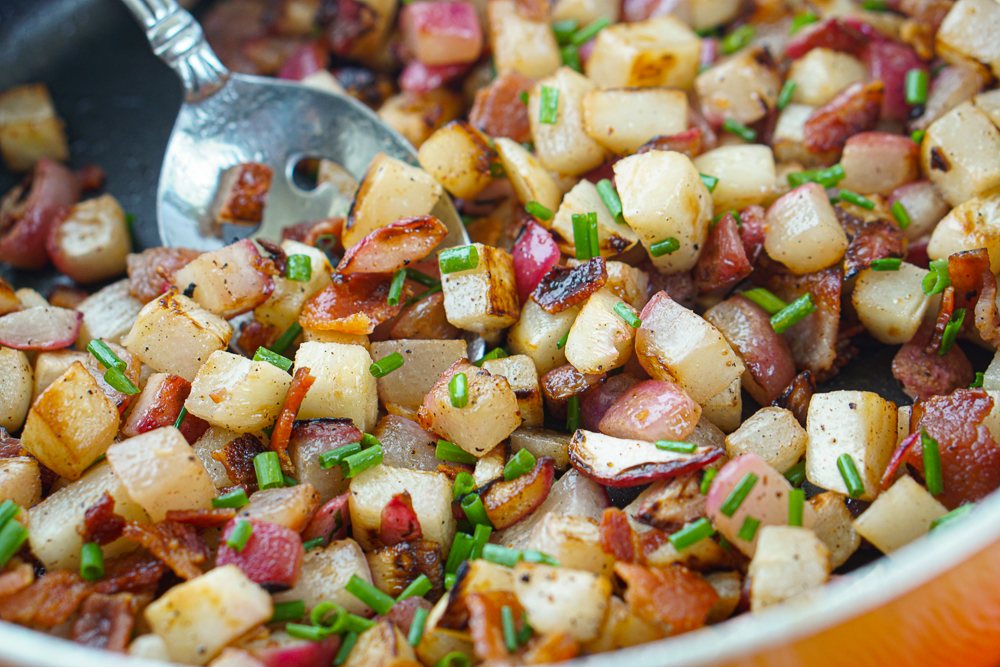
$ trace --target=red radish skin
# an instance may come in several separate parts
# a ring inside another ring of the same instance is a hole
[[[81,195],[81,181],[74,173],[61,164],[48,158],[42,158],[26,181],[6,194],[0,204],[0,260],[17,269],[40,269],[50,261],[46,249],[46,242],[51,227],[63,209],[76,203]]]
[[[648,380],[631,387],[614,403],[601,420],[599,429],[602,433],[620,438],[646,440],[652,442],[657,440],[682,441],[693,432],[701,416],[702,408],[678,385],[670,381]]]
[[[82,321],[82,313],[72,310],[47,306],[40,306],[13,312],[0,317],[0,344],[19,350],[32,351],[44,351],[61,349],[72,345],[78,336]]]
[[[349,510],[349,503],[350,493],[348,492],[330,500],[318,509],[302,532],[302,540],[307,541],[322,537],[324,547],[331,542],[343,539],[347,536],[347,530],[351,523],[351,518]]]
[[[313,41],[304,45],[283,63],[277,74],[278,78],[298,81],[318,72],[326,69],[329,59],[329,53],[319,41]]]
[[[747,256],[733,212],[727,212],[712,229],[706,241],[692,275],[701,294],[727,290],[751,274],[753,268]]]
[[[404,91],[417,94],[427,93],[440,87],[460,77],[470,70],[469,64],[427,65],[418,60],[414,60],[407,64],[401,73],[399,79],[400,88]]]
[[[216,567],[233,564],[240,568],[248,578],[272,591],[286,590],[294,586],[299,577],[304,553],[301,539],[298,533],[286,527],[263,521],[238,517],[229,523],[224,529],[216,560]],[[242,551],[237,551],[225,543],[240,521],[250,521],[253,526],[251,535]]]
[[[482,500],[488,517],[496,530],[507,528],[530,514],[545,501],[554,483],[555,463],[551,457],[545,456],[538,459],[533,469],[517,478],[507,481],[503,480],[495,482],[482,494]]]
[[[409,51],[422,63],[429,66],[471,63],[478,59],[483,46],[483,33],[474,6],[468,3],[443,0],[424,0],[404,5],[400,17],[404,41]]]
[[[845,144],[841,160],[841,164],[845,171],[845,178],[839,183],[840,187],[863,195],[874,194],[888,195],[894,190],[918,178],[920,174],[919,167],[919,146],[908,137],[882,132],[862,132],[849,138]]]
[[[928,67],[909,46],[896,41],[873,41],[867,45],[861,53],[862,58],[868,68],[871,79],[883,81],[884,87],[882,114],[883,119],[900,121],[908,120],[913,106],[906,102],[905,91],[905,81],[908,71],[915,69],[929,74]]]
[[[549,232],[533,220],[525,226],[524,230],[515,243],[512,252],[513,263],[517,288],[521,303],[525,303],[542,278],[552,266],[558,265],[561,256],[559,248]]]
[[[379,539],[386,546],[394,546],[403,542],[424,539],[419,519],[414,511],[410,494],[405,491],[402,493],[394,495],[383,509],[381,515]]]
[[[858,54],[865,47],[869,40],[862,32],[841,18],[830,18],[806,27],[797,33],[787,44],[785,53],[788,58],[799,59],[814,48],[824,48],[854,54]]]
[[[582,474],[594,481],[610,487],[633,487],[699,470],[721,458],[724,454],[722,447],[700,446],[691,455],[660,449],[650,442],[615,438],[602,434],[577,430],[569,446],[569,454],[571,465]]]
[[[349,249],[337,267],[338,273],[345,275],[356,273],[391,273],[408,266],[426,257],[447,235],[447,227],[439,220],[431,215],[411,218],[405,218],[375,230],[367,235]]]
[[[587,430],[598,431],[600,422],[611,407],[630,388],[639,383],[639,379],[627,372],[608,378],[606,383],[597,386],[583,394],[580,399],[581,426]]]
[[[179,376],[163,373],[156,373],[149,378],[128,418],[120,430],[127,437],[133,437],[158,428],[174,425],[191,390],[191,383]],[[187,414],[179,429],[189,444],[193,444],[210,426],[207,422],[191,414]]]
[[[248,646],[248,650],[267,667],[330,667],[341,645],[341,639],[340,635],[334,635],[318,642],[295,639],[282,632],[272,634],[270,639],[261,646],[255,645]]]

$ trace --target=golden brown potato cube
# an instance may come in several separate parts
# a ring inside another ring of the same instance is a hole
[[[416,655],[407,638],[397,626],[387,619],[383,618],[373,627],[361,634],[350,653],[344,667],[391,667],[399,662],[416,661]]]
[[[185,403],[188,412],[207,421],[211,424],[243,433],[258,432],[274,423],[284,403],[292,379],[288,373],[267,362],[255,361],[223,351],[214,351],[192,381],[191,392]]]
[[[697,73],[701,41],[689,27],[673,16],[664,16],[637,23],[623,23],[611,26],[598,33],[592,53],[586,64],[586,74],[597,85],[603,87],[665,87],[686,89],[690,87]]]
[[[377,422],[378,396],[375,378],[371,374],[372,357],[365,348],[359,345],[332,343],[307,342],[300,346],[295,358],[295,368],[307,367],[315,380],[301,404],[297,415],[298,419],[306,419],[327,417],[352,419],[357,427],[364,432],[370,432]]]
[[[316,548],[309,551],[304,556],[299,580],[293,588],[276,594],[273,599],[278,603],[296,600],[304,600],[307,613],[323,602],[330,602],[343,606],[348,612],[361,615],[371,614],[370,607],[346,591],[345,586],[354,574],[366,582],[371,584],[372,578],[365,554],[356,542],[350,539],[331,542],[326,548]]]
[[[404,91],[387,99],[378,110],[378,116],[418,148],[429,138],[432,133],[448,122],[460,117],[464,108],[464,101],[462,96],[448,87],[442,86],[424,93],[417,93]]]
[[[27,355],[22,351],[0,346],[0,426],[12,432],[20,429],[23,424],[32,401],[33,381],[33,373]]]
[[[491,47],[497,72],[502,74],[511,71],[516,71],[528,77],[535,78],[543,77],[555,71],[562,63],[558,45],[547,21],[536,21],[524,16],[518,11],[517,4],[514,0],[491,0],[486,6]]]
[[[505,358],[485,361],[481,367],[494,375],[506,377],[515,395],[524,427],[541,427],[544,420],[542,395],[537,370],[531,358],[525,355],[516,355]]]
[[[418,160],[423,168],[452,195],[465,199],[474,199],[491,181],[491,167],[493,152],[485,135],[465,121],[460,120],[449,123],[435,132],[422,144],[418,153]]]
[[[558,209],[562,195],[559,186],[551,174],[543,168],[538,159],[517,142],[504,137],[497,137],[494,142],[511,186],[523,206],[533,201],[553,211]],[[544,226],[548,226],[549,222],[541,221]]]
[[[533,88],[529,96],[528,113],[537,156],[542,166],[551,171],[573,176],[581,174],[595,168],[604,161],[605,148],[585,131],[584,120],[584,97],[596,90],[594,84],[588,79],[565,65],[550,76],[540,80]],[[555,123],[541,122],[541,111],[542,95],[558,94]]]
[[[22,507],[31,507],[37,503],[41,496],[41,488],[40,471],[38,463],[35,459],[28,457],[14,457],[0,460],[0,502],[10,500]]]
[[[447,321],[458,328],[485,334],[508,327],[517,321],[519,314],[519,299],[516,288],[512,256],[503,250],[477,243],[471,245],[478,251],[478,263],[474,268],[441,275]]]
[[[0,150],[9,168],[15,171],[25,171],[32,168],[40,158],[47,157],[63,161],[68,159],[69,151],[62,120],[58,117],[46,86],[39,83],[14,87],[0,95]]]

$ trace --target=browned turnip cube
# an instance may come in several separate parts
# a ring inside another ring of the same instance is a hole
[[[32,168],[40,158],[47,157],[64,161],[70,156],[62,120],[57,115],[47,88],[44,84],[29,84],[13,88],[0,95],[0,150],[9,168],[16,171],[25,171]]]

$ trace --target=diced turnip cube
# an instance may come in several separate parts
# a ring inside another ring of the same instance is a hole
[[[906,545],[927,533],[933,521],[947,514],[948,510],[923,487],[912,478],[904,474],[888,490],[880,495],[863,514],[856,519],[853,526],[859,534],[884,553],[890,553]]]
[[[379,341],[372,344],[371,352],[374,359],[381,359],[398,352],[404,359],[403,366],[389,374],[376,380],[378,389],[378,398],[385,404],[394,404],[415,410],[421,406],[425,396],[441,375],[446,370],[456,361],[467,358],[467,346],[465,340],[404,340]]]
[[[288,528],[296,533],[301,532],[318,509],[320,502],[320,495],[310,483],[302,482],[294,486],[260,490],[253,493],[250,498],[250,503],[239,510],[239,516],[271,523]]]
[[[972,198],[958,205],[939,222],[932,232],[927,248],[927,254],[930,259],[946,259],[951,255],[958,252],[983,248],[987,250],[990,257],[991,270],[1000,272],[1000,195],[994,194],[989,196]]]
[[[33,506],[41,499],[41,484],[39,464],[35,459],[28,457],[13,457],[0,460],[0,502],[10,500],[22,507],[28,508]]]
[[[0,346],[0,426],[12,432],[17,431],[23,425],[32,401],[34,378],[31,365],[25,352],[6,347]]]
[[[543,405],[538,373],[532,360],[527,355],[514,355],[506,358],[485,361],[481,367],[495,376],[502,376],[506,378],[517,399],[517,403],[524,427],[541,427],[544,420]]]
[[[742,416],[742,403],[741,380],[734,380],[728,387],[718,394],[705,401],[702,405],[703,410],[702,417],[710,422],[726,433],[731,433],[739,427]]]
[[[673,16],[663,16],[637,23],[620,23],[600,31],[597,36],[593,51],[587,61],[585,69],[587,76],[600,87],[653,87],[660,86],[684,89],[690,88],[696,76],[702,42],[688,26]]]
[[[908,137],[882,132],[864,132],[850,137],[845,144],[840,163],[845,172],[845,177],[838,185],[842,188],[861,194],[877,194],[888,195],[897,188],[918,178],[919,174],[919,146]]]
[[[496,70],[500,75],[513,70],[531,78],[538,78],[546,76],[558,69],[562,62],[558,45],[547,21],[537,21],[521,15],[514,0],[494,0],[486,4],[491,49],[493,53]]]
[[[928,271],[908,263],[902,263],[898,271],[874,271],[866,268],[858,277],[852,296],[852,302],[862,323],[871,335],[882,342],[889,344],[901,344],[910,340],[920,326],[932,299],[923,292],[922,282]]]
[[[700,173],[716,177],[718,181],[712,193],[713,206],[716,213],[721,213],[731,209],[740,210],[748,206],[762,204],[772,193],[776,181],[774,156],[770,148],[763,145],[734,145],[722,146],[698,156],[692,161]]]
[[[868,74],[865,65],[858,59],[846,53],[823,48],[815,48],[793,62],[786,80],[796,84],[792,98],[793,102],[809,105],[815,107],[821,106],[832,100],[837,94],[853,83],[866,81]]]
[[[601,288],[589,297],[582,307],[570,330],[565,347],[567,360],[581,373],[592,374],[610,371],[625,364],[631,356],[635,330],[614,308],[619,307],[633,316],[637,316],[634,309],[607,289]]]
[[[620,154],[631,154],[648,141],[658,136],[667,136],[680,133],[687,129],[688,99],[682,91],[663,88],[636,89],[622,88],[593,90],[585,95],[583,100],[584,126],[588,135],[610,150]]]
[[[614,557],[601,549],[600,530],[596,521],[587,517],[563,516],[553,513],[548,513],[534,526],[525,548],[537,550],[556,559],[562,567],[587,571],[600,575],[610,575],[614,564]]]
[[[773,148],[775,158],[780,162],[787,163],[798,163],[807,168],[811,168],[823,166],[835,161],[837,156],[835,151],[816,153],[805,147],[805,123],[812,114],[816,107],[810,105],[790,103],[780,113],[778,120],[773,132],[771,144]],[[782,175],[777,185],[785,188],[786,176]],[[780,194],[788,190],[775,190]]]
[[[386,666],[394,664],[417,664],[415,651],[400,628],[388,619],[384,618],[377,622],[375,626],[361,634],[349,655],[344,667],[355,667]]]
[[[215,351],[211,355],[192,381],[191,392],[184,404],[189,413],[203,419],[211,424],[242,433],[258,432],[274,423],[282,407],[291,382],[291,377],[283,370],[265,361],[254,361],[225,351]]]
[[[312,296],[332,283],[330,276],[332,269],[328,259],[322,250],[293,240],[284,240],[280,246],[287,256],[302,255],[309,259],[311,273],[308,281],[291,280],[282,276],[273,277],[274,289],[266,301],[254,310],[255,319],[264,324],[272,326],[283,331],[296,322],[304,304]]]
[[[599,248],[602,256],[610,256],[619,254],[635,245],[639,239],[636,233],[627,225],[618,224],[611,216],[598,193],[595,184],[583,178],[565,194],[551,222],[551,228],[576,249],[573,225],[573,216],[596,212]],[[608,266],[609,275],[612,269]]]
[[[836,569],[845,563],[860,545],[861,539],[853,525],[853,518],[850,511],[847,507],[843,496],[830,490],[816,495],[809,499],[809,503],[815,512],[817,517],[812,529],[816,535],[826,544],[831,553],[831,569]]]
[[[529,96],[528,114],[537,155],[542,166],[551,171],[573,175],[579,175],[596,167],[603,162],[605,153],[604,147],[585,132],[583,98],[596,89],[594,84],[587,78],[564,65],[549,77],[541,79],[533,88]],[[544,94],[557,95],[555,122],[541,122],[541,101]]]
[[[990,121],[989,117],[971,102],[966,102],[951,110],[929,126],[921,146],[921,166],[932,182],[937,186],[945,200],[955,206],[1000,186],[1000,129]]]
[[[579,641],[589,641],[598,635],[612,592],[610,580],[592,572],[525,562],[521,562],[514,568],[514,592],[527,615],[527,619],[531,627],[542,633],[555,632],[565,633]]]
[[[749,452],[756,453],[770,466],[783,473],[795,465],[805,453],[808,435],[790,411],[782,408],[772,407],[765,407],[755,413],[726,438],[726,451],[730,458]]]
[[[77,310],[83,314],[80,331],[76,343],[76,349],[83,351],[94,338],[118,342],[131,330],[144,304],[129,292],[129,280],[120,280],[95,292],[77,306]]]
[[[510,437],[512,453],[516,454],[520,449],[527,449],[536,459],[545,456],[552,457],[558,470],[565,470],[569,465],[568,447],[571,439],[570,435],[538,428],[523,427],[515,430]]]
[[[977,61],[991,68],[994,74],[1000,76],[1000,45],[995,38],[1000,30],[1000,8],[997,3],[990,0],[958,0],[951,8],[941,25],[936,35],[936,45],[942,58],[951,63],[957,65],[969,60]]]
[[[519,319],[511,328],[508,335],[508,344],[512,353],[527,355],[533,360],[540,376],[566,363],[565,348],[558,344],[570,329],[580,309],[576,306],[554,315],[547,312],[533,300],[529,299],[524,305]]]
[[[15,171],[28,171],[42,158],[47,157],[64,161],[69,158],[69,150],[62,120],[57,114],[47,88],[44,84],[38,83],[14,87],[0,95],[0,150],[9,168]]]
[[[234,485],[234,481],[229,478],[227,471],[221,462],[212,457],[212,453],[221,449],[241,435],[240,433],[216,426],[210,426],[208,430],[192,444],[192,448],[201,461],[216,487],[220,489]]]
[[[54,224],[49,233],[47,247],[49,254],[57,268],[76,282],[83,284],[97,282],[124,273],[126,268],[126,258],[131,248],[130,237],[125,213],[115,198],[108,193],[99,197],[81,202],[72,207],[66,216]]]
[[[538,203],[552,211],[557,211],[562,194],[554,179],[539,163],[538,159],[518,143],[503,137],[497,137],[494,141],[498,153],[502,161],[505,172],[516,195],[523,206],[533,201]],[[490,6],[497,4],[496,0]]]
[[[575,20],[581,26],[585,26],[603,17],[613,24],[618,22],[621,8],[619,3],[612,0],[557,0],[553,3],[551,17],[552,21]]]
[[[821,586],[827,582],[831,570],[829,549],[810,529],[790,526],[765,526],[761,528],[757,551],[749,566],[748,574],[750,581],[751,610],[755,612]]]
[[[441,85],[439,74],[429,70],[418,61],[411,61],[406,71],[416,71],[418,80],[414,87],[426,87],[439,86],[421,93],[402,92],[388,99],[379,109],[378,114],[381,119],[398,131],[417,148],[435,131],[447,123],[458,118],[465,107],[464,98],[449,87]],[[415,200],[422,200],[431,188],[422,179],[419,184],[402,181],[396,183],[396,192],[402,196],[411,197]],[[408,217],[412,215],[389,203],[390,213],[399,213],[399,217]],[[386,202],[368,202],[379,211],[386,212]],[[376,227],[372,227],[355,237],[351,236],[352,244]],[[446,70],[455,69],[462,71],[464,65],[440,66]]]
[[[174,284],[178,290],[190,295],[200,306],[221,317],[228,318],[249,311],[265,302],[274,289],[274,282],[271,276],[256,267],[253,261],[261,256],[251,241],[245,239],[216,250],[202,254],[178,270],[174,276]]]
[[[519,305],[512,256],[506,251],[479,243],[471,245],[478,251],[478,264],[472,269],[444,274],[442,278],[442,288],[446,315],[449,323],[459,328],[483,334],[491,333],[510,326],[518,319]]]
[[[701,101],[701,109],[706,118],[713,122],[721,123],[726,119],[732,119],[745,124],[750,124],[764,117],[776,104],[782,83],[772,59],[764,47],[753,47],[742,50],[699,74],[695,81],[695,88]]]
[[[421,166],[452,195],[466,199],[475,199],[492,180],[490,169],[492,152],[487,137],[480,131],[465,121],[460,120],[449,123],[432,134],[420,147],[418,158]]]
[[[370,432],[377,422],[378,397],[375,378],[370,373],[372,358],[363,346],[332,343],[307,342],[300,346],[295,358],[295,368],[308,367],[315,381],[308,391],[296,415],[300,419],[327,417],[352,419],[361,432]]]
[[[776,201],[767,211],[765,222],[766,233],[764,243],[765,250],[770,257],[780,262],[797,274],[813,273],[833,265],[843,257],[848,245],[846,234],[839,222],[823,187],[815,183],[808,183],[796,188]]]
[[[305,602],[307,613],[324,601],[341,605],[351,613],[368,616],[371,612],[367,606],[344,589],[353,574],[371,584],[371,574],[363,551],[354,540],[347,539],[334,542],[324,548],[313,549],[305,554],[298,582],[292,589],[275,595],[274,599],[277,603],[301,599]]]

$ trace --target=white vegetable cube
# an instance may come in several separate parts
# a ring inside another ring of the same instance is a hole
[[[575,254],[575,238],[572,219],[574,215],[584,215],[596,212],[598,240],[601,255],[606,257],[619,254],[632,247],[638,242],[638,235],[627,225],[617,223],[608,211],[596,188],[595,184],[583,178],[565,194],[559,207],[551,221],[551,228],[559,234],[574,249],[571,254]]]
[[[372,161],[365,176],[360,185],[344,229],[342,241],[345,248],[351,247],[372,231],[397,221],[401,218],[429,215],[443,193],[443,188],[424,170],[379,153]]]
[[[196,441],[191,447],[200,460],[216,487],[220,489],[234,485],[224,465],[212,457],[212,453],[223,448],[242,434],[216,426],[210,426]]]
[[[9,89],[0,96],[0,150],[9,168],[15,171],[25,171],[32,168],[40,158],[47,157],[64,161],[70,156],[64,129],[64,124],[57,114],[47,88],[44,84],[28,84]]]
[[[816,520],[811,527],[814,532],[829,548],[831,555],[831,568],[834,570],[843,565],[860,546],[861,539],[854,527],[851,513],[841,495],[831,491],[827,491],[814,496],[808,500],[816,515]]]
[[[307,613],[325,601],[340,605],[352,614],[365,615],[370,613],[368,606],[346,591],[345,587],[352,576],[356,576],[368,583],[372,582],[370,570],[364,553],[359,545],[352,538],[339,541],[332,542],[325,548],[316,548],[305,553],[299,578],[293,588],[274,595],[274,601],[278,603],[299,600],[304,600]]]
[[[541,427],[544,421],[543,404],[538,372],[531,358],[526,355],[514,355],[505,358],[485,361],[481,367],[495,376],[502,376],[506,378],[517,400],[518,409],[525,427]]]
[[[121,481],[105,461],[89,469],[79,480],[56,491],[31,509],[28,517],[29,543],[32,551],[49,570],[79,568],[83,539],[77,529],[82,524],[86,510],[107,493],[115,500],[115,513],[130,521],[148,522],[149,518],[141,506],[132,499]],[[120,538],[101,548],[106,558],[128,552],[138,546],[135,542]]]
[[[971,102],[966,102],[951,110],[929,126],[921,146],[921,164],[923,171],[938,188],[946,201],[954,206],[995,188],[1000,184],[1000,131],[981,110]]]
[[[653,245],[671,238],[678,240],[679,249],[652,258],[653,263],[662,273],[676,273],[690,270],[696,263],[707,237],[712,217],[712,199],[697,170],[690,159],[680,153],[654,150],[622,159],[614,164],[614,172],[626,222],[636,232],[648,252]]]
[[[452,482],[444,473],[420,471],[393,467],[380,464],[361,473],[350,480],[350,507],[353,535],[364,550],[369,551],[381,545],[378,540],[382,512],[393,496],[405,492],[409,493],[415,513],[419,521],[424,539],[438,543],[446,557],[457,529],[456,521],[451,511],[452,495]]]
[[[848,488],[838,468],[838,459],[843,455],[850,454],[864,487],[863,493],[858,497],[862,500],[874,500],[878,492],[879,484],[896,444],[897,416],[896,405],[871,392],[857,391],[835,391],[816,394],[811,399],[808,411],[806,429],[809,437],[806,455],[806,474],[809,481],[822,488],[849,495]]]
[[[884,553],[890,553],[906,545],[927,533],[933,521],[947,514],[948,510],[922,486],[909,476],[903,475],[888,490],[880,495],[863,514],[855,520],[854,527],[859,534]]]
[[[185,403],[188,412],[207,421],[211,424],[242,433],[258,432],[274,423],[282,407],[291,384],[291,378],[288,373],[267,362],[255,361],[224,351],[215,351],[199,370],[192,383],[191,391]]]
[[[858,59],[845,53],[824,48],[815,48],[793,62],[786,79],[796,84],[792,98],[793,102],[817,107],[827,103],[843,90],[853,83],[866,81],[868,75],[866,66]]]
[[[967,60],[975,60],[991,68],[994,74],[1000,76],[1000,45],[995,38],[1000,30],[1000,6],[990,0],[960,0],[951,6],[936,35],[936,45],[942,58],[955,65],[967,64]]]
[[[612,24],[618,22],[620,13],[620,3],[613,0],[557,0],[553,4],[551,16],[552,21],[571,20],[577,21],[578,25],[585,26],[603,17],[608,19]]]
[[[554,212],[559,206],[562,194],[559,187],[553,178],[539,163],[536,157],[519,144],[508,138],[496,137],[494,142],[510,184],[522,205],[534,201]],[[548,223],[542,221],[543,225]]]
[[[234,564],[213,569],[201,576],[173,587],[146,608],[144,614],[152,630],[163,639],[173,661],[194,665],[205,665],[228,644],[269,619],[273,613],[271,598],[266,590],[252,581]]]
[[[806,591],[820,587],[827,582],[831,570],[829,549],[810,529],[790,526],[762,526],[756,552],[750,563],[748,573],[751,583],[751,610],[755,612],[784,601]]]
[[[41,496],[41,484],[39,463],[34,459],[29,457],[13,457],[0,460],[0,502],[10,500],[22,507],[31,507],[39,501]]]
[[[480,131],[466,122],[460,120],[451,122],[436,131],[420,146],[418,157],[421,167],[454,196],[466,199],[474,199],[492,180],[490,167],[492,160],[492,152],[487,137]]]
[[[991,271],[1000,272],[1000,194],[994,194],[989,196],[972,198],[960,204],[950,211],[933,229],[927,248],[929,259],[946,259],[952,254],[966,250],[985,248],[990,256]]]
[[[550,314],[543,309],[533,300],[529,299],[524,305],[519,319],[511,328],[508,334],[508,344],[512,353],[527,355],[533,360],[540,376],[566,363],[565,348],[558,345],[570,329],[580,309],[576,306],[556,314]]]
[[[76,343],[76,349],[84,351],[92,339],[99,339],[117,342],[131,330],[145,304],[129,293],[129,280],[125,279],[111,284],[94,293],[78,305],[76,309],[83,315],[80,331]]]
[[[442,373],[458,360],[467,358],[467,344],[463,339],[447,340],[402,339],[376,342],[371,345],[371,358],[379,360],[398,352],[404,358],[403,366],[376,380],[379,400],[386,405],[392,404],[413,410],[418,409],[423,403],[424,397],[439,378]]]
[[[539,428],[525,428],[517,428],[510,436],[511,450],[513,455],[522,449],[528,450],[536,459],[546,455],[553,458],[557,470],[563,471],[569,467],[569,460],[568,447],[571,440],[571,435]]]
[[[618,154],[631,154],[644,144],[655,137],[677,134],[687,129],[688,100],[683,91],[664,88],[653,88],[639,89],[619,88],[594,90],[585,95],[583,101],[584,124],[587,134],[608,149]]]
[[[640,310],[648,303],[649,297],[648,293],[649,277],[646,272],[623,262],[615,261],[605,261],[608,276],[605,287],[631,305],[635,309]]]
[[[20,429],[24,422],[32,401],[34,377],[31,365],[26,354],[22,351],[0,346],[0,426],[12,432]]]
[[[761,119],[775,106],[782,84],[773,60],[763,47],[744,49],[699,74],[695,81],[695,88],[701,101],[702,111],[707,118],[717,120],[732,119],[744,124],[749,124]]]
[[[537,155],[542,166],[549,170],[570,175],[579,175],[596,167],[603,162],[605,153],[603,146],[595,141],[584,129],[584,97],[596,88],[590,80],[565,65],[548,77],[540,80],[530,91],[528,105],[528,114]],[[555,96],[555,123],[541,122],[542,99]]]
[[[558,45],[547,21],[535,21],[521,15],[514,0],[494,0],[486,4],[490,42],[497,72],[501,74],[511,71],[517,71],[527,77],[536,78],[547,76],[557,69],[562,63]]]
[[[143,507],[154,521],[162,521],[169,510],[210,509],[212,499],[216,494],[216,488],[203,464],[177,428],[169,426],[153,430],[115,444],[108,449],[107,458],[112,469],[125,486],[130,496]]]
[[[72,277],[77,283],[92,283],[118,275],[125,271],[127,256],[131,248],[130,236],[125,213],[115,198],[108,193],[99,197],[83,201],[73,206],[67,215],[50,234],[50,251],[58,268]]]
[[[519,301],[515,281],[512,256],[506,251],[479,243],[472,244],[478,254],[478,263],[474,268],[441,275],[445,311],[448,322],[459,328],[483,334],[493,332],[511,326],[519,317]]]
[[[315,380],[302,402],[297,414],[298,420],[322,417],[351,418],[362,432],[370,432],[377,422],[378,400],[376,382],[370,371],[372,357],[363,346],[331,343],[307,342],[300,346],[295,358],[295,368],[308,367]]]
[[[592,374],[610,371],[625,364],[631,355],[635,330],[615,309],[617,307],[638,319],[638,314],[633,308],[606,288],[601,288],[586,300],[570,330],[565,347],[567,360],[581,373]]]
[[[823,187],[815,183],[808,183],[796,188],[776,201],[768,210],[765,219],[765,234],[764,247],[769,257],[783,264],[796,274],[812,273],[828,267],[840,261],[849,244],[846,235],[839,222]]]
[[[156,371],[175,374],[189,381],[193,381],[199,369],[214,351],[225,350],[232,336],[232,327],[222,318],[200,307],[193,299],[171,292],[151,301],[143,307],[130,331],[123,340],[123,346]]]
[[[994,124],[1000,127],[1000,88],[977,94],[972,100],[978,109],[987,115]]]
[[[514,593],[526,613],[528,623],[537,631],[543,633],[566,633],[577,641],[586,642],[598,636],[610,599],[612,590],[609,578],[588,571],[530,563],[519,562],[514,570]]]
[[[293,240],[284,240],[280,246],[287,256],[301,255],[308,258],[310,267],[310,279],[306,281],[291,280],[283,276],[273,276],[274,288],[266,301],[254,310],[255,319],[265,325],[272,326],[283,331],[296,322],[304,304],[312,296],[333,283],[330,277],[332,268],[328,259],[322,250]]]
[[[119,413],[117,407],[107,398],[94,378],[81,362],[74,362],[65,373],[53,382],[36,400],[29,411],[21,437],[21,445],[42,463],[65,479],[76,480],[113,443],[119,427]]]
[[[421,94],[413,94],[402,92],[387,99],[378,110],[378,115],[381,119],[399,132],[417,148],[437,129],[446,123],[459,117],[465,107],[464,97],[447,87],[442,86]],[[393,3],[397,0],[388,0]]]
[[[591,572],[595,574],[609,576],[614,565],[614,556],[603,551],[601,547],[600,530],[596,521],[586,517],[566,516],[549,511],[535,526],[528,539],[525,549],[535,549],[552,557],[558,561],[561,567]]]
[[[731,209],[740,210],[750,205],[758,205],[764,203],[773,191],[776,179],[774,156],[770,147],[758,144],[746,145],[735,144],[720,147],[697,156],[693,162],[700,173],[715,177],[719,180],[711,194],[715,213],[721,213]]]
[[[756,412],[735,431],[726,437],[726,453],[731,458],[750,452],[757,454],[770,466],[782,473],[793,467],[806,452],[808,438],[807,433],[789,410],[775,407],[764,407]]]
[[[689,27],[673,16],[664,16],[637,23],[622,23],[610,26],[598,33],[592,53],[586,64],[586,74],[597,85],[603,87],[665,87],[686,89],[691,87],[697,72],[702,41]]]
[[[688,21],[694,30],[709,30],[727,23],[736,18],[742,7],[741,3],[737,0],[690,0],[689,5],[690,20]]]
[[[860,320],[870,334],[880,341],[889,344],[901,344],[910,340],[922,323],[931,299],[923,290],[922,281],[929,272],[909,263],[901,263],[899,271],[874,271],[866,268],[858,277],[852,296],[852,302]]]
[[[836,160],[837,156],[836,152],[831,151],[818,153],[808,150],[805,146],[805,126],[806,122],[816,108],[810,105],[790,103],[781,111],[774,129],[771,143],[776,160],[780,162],[797,163],[806,168],[818,168]],[[786,177],[782,175],[779,185],[784,186]]]

